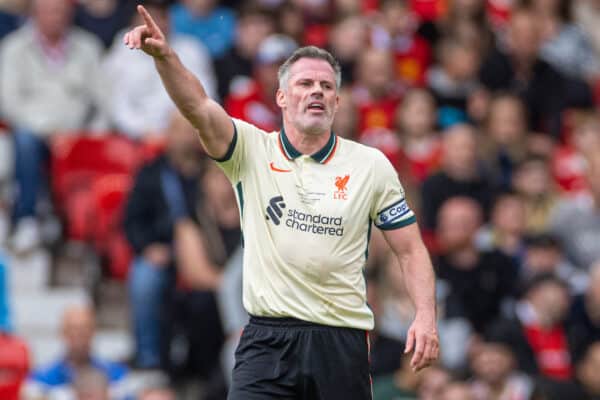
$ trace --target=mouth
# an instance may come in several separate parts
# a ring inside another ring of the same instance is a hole
[[[324,103],[316,101],[315,101],[308,103],[307,109],[308,111],[319,112],[323,112],[325,111],[325,107]]]

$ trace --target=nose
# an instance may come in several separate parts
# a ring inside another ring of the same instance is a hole
[[[323,90],[321,86],[317,83],[316,83],[312,86],[311,91],[311,96],[320,97],[318,98],[323,97]]]

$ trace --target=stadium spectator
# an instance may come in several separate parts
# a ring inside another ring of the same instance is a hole
[[[431,49],[429,43],[417,33],[418,25],[418,18],[411,9],[408,1],[402,0],[386,0],[379,2],[380,13],[377,24],[372,28],[371,37],[371,43],[374,48],[390,52],[393,60],[393,76],[404,84],[410,86],[423,86],[425,82],[425,75],[431,61]]]
[[[19,400],[22,386],[27,377],[30,367],[30,353],[26,342],[20,338],[6,331],[4,327],[0,327],[0,397],[4,400]]]
[[[111,399],[128,399],[132,394],[129,386],[127,369],[122,365],[102,359],[93,354],[92,345],[96,325],[95,314],[91,308],[86,306],[71,306],[65,312],[62,318],[62,332],[65,348],[65,355],[59,360],[44,367],[34,370],[25,384],[24,393],[26,398],[41,398],[61,395],[74,396],[74,384],[79,378],[80,374],[85,374],[90,368],[97,370],[103,374],[108,382],[109,395]]]
[[[584,400],[596,400],[600,399],[600,342],[595,342],[590,346],[582,360],[577,367],[577,378],[581,388],[581,392],[576,394],[573,398]]]
[[[27,24],[3,39],[0,50],[0,110],[12,129],[15,144],[17,196],[12,213],[16,224],[16,237],[21,232],[31,231],[28,241],[33,246],[38,229],[33,218],[36,214],[36,204],[45,186],[44,165],[48,158],[47,140],[57,131],[107,127],[104,110],[105,99],[99,64],[102,44],[92,35],[72,26],[73,3],[69,0],[34,0],[31,7],[31,23]]]
[[[175,108],[161,84],[160,77],[156,74],[152,60],[128,49],[122,44],[121,35],[118,35],[104,62],[104,67],[109,84],[111,101],[109,109],[111,118],[117,130],[133,139],[145,141],[161,141],[170,116]],[[189,36],[171,33],[167,1],[161,0],[144,0],[145,5],[166,34],[183,61],[197,78],[202,81],[211,97],[216,98],[216,81],[209,54],[204,46]],[[140,23],[140,16],[136,13],[131,22],[132,27]]]
[[[540,233],[527,236],[525,240],[525,248],[520,271],[520,278],[522,282],[526,282],[535,276],[543,274],[552,274],[567,284],[572,295],[580,294],[584,291],[588,284],[588,274],[579,268],[577,268],[566,259],[561,246],[557,238],[550,234],[546,233]]]
[[[215,70],[218,80],[218,94],[220,99],[226,99],[232,89],[242,80],[253,77],[253,66],[262,41],[274,32],[275,28],[275,24],[274,15],[264,7],[252,2],[243,5],[238,17],[235,33],[235,41],[232,47],[220,57],[214,60]]]
[[[135,10],[135,2],[132,0],[85,0],[76,3],[74,18],[74,24],[95,35],[102,43],[106,49],[110,47],[116,34],[121,30],[127,26]]]
[[[574,298],[569,315],[570,333],[571,339],[574,345],[574,355],[576,359],[581,359],[589,346],[594,342],[600,342],[600,261],[593,265],[589,272],[589,281],[588,286],[584,293],[579,295]]]
[[[497,250],[509,257],[518,265],[520,265],[524,254],[525,246],[524,238],[526,225],[525,224],[525,207],[518,195],[511,193],[502,193],[497,196],[493,205],[490,218],[490,223],[479,231],[476,236],[477,246],[482,249],[489,250]]]
[[[541,39],[540,58],[548,63],[561,73],[573,79],[580,79],[592,82],[600,75],[600,63],[591,44],[583,31],[572,22],[572,1],[566,0],[557,0],[552,2],[536,0],[524,0],[523,4],[530,7],[541,26]]]
[[[422,212],[424,227],[429,230],[435,230],[437,213],[443,203],[449,198],[455,196],[465,196],[473,198],[483,207],[484,217],[488,215],[494,196],[495,188],[485,171],[480,168],[477,151],[477,133],[474,127],[460,124],[452,127],[443,132],[442,140],[443,154],[439,171],[428,177],[423,183],[421,194]]]
[[[503,93],[495,96],[491,99],[486,117],[483,123],[483,130],[484,136],[482,153],[486,164],[495,180],[501,188],[506,189],[511,188],[512,177],[515,167],[526,158],[528,147],[528,138],[527,113],[524,104],[518,96],[508,93]]]
[[[401,144],[398,155],[394,154],[387,156],[400,173],[405,172],[409,181],[414,181],[418,188],[428,176],[435,172],[440,164],[442,156],[442,146],[439,134],[435,129],[435,124],[437,112],[434,99],[429,91],[422,89],[412,89],[407,92],[396,112],[396,124]],[[406,163],[406,171],[402,170],[401,161]]]
[[[472,352],[470,363],[473,376],[471,384],[471,388],[473,395],[473,400],[529,400],[533,392],[534,385],[531,379],[526,375],[516,369],[516,358],[512,349],[501,342],[488,342],[477,344],[477,349]]]
[[[218,310],[217,295],[222,282],[223,268],[241,245],[239,214],[234,193],[229,182],[221,170],[215,164],[209,164],[202,178],[202,187],[206,189],[203,211],[199,211],[198,225],[190,219],[178,219],[174,229],[174,252],[181,283],[177,289],[171,315],[171,324],[182,329],[189,347],[186,363],[172,366],[175,368],[182,367],[181,372],[209,379],[211,390],[218,390],[219,383],[223,391],[223,373],[219,364],[219,358],[224,340],[224,323]]]
[[[474,200],[464,197],[452,197],[445,202],[440,209],[438,219],[437,236],[440,254],[435,263],[437,276],[449,289],[443,305],[446,318],[466,318],[476,332],[484,332],[489,323],[499,316],[502,303],[515,294],[515,285],[514,278],[517,268],[511,259],[498,251],[479,251],[475,244],[475,235],[482,223],[482,209]]]
[[[218,0],[183,0],[171,6],[171,12],[172,30],[176,33],[187,34],[193,36],[207,48],[211,57],[215,59],[221,56],[232,47],[234,42],[235,28],[237,22],[236,17],[232,10],[224,6],[220,6]]]
[[[567,107],[571,107],[588,103],[590,94],[588,89],[577,84],[569,81],[547,63],[538,57],[541,37],[540,25],[534,13],[525,9],[517,9],[512,14],[507,33],[506,49],[495,50],[484,60],[480,72],[480,80],[490,91],[505,90],[513,91],[523,99],[529,112],[529,129],[543,132],[557,138],[560,134],[562,125],[561,112]]]
[[[427,85],[434,94],[439,110],[439,122],[442,127],[448,126],[458,120],[464,122],[466,118],[467,100],[477,87],[477,74],[481,58],[477,50],[467,43],[451,36],[442,40],[438,46],[438,61],[427,71]]]
[[[386,142],[387,136],[395,137],[392,129],[394,125],[394,114],[403,93],[403,89],[397,80],[393,80],[393,60],[389,51],[372,48],[368,48],[360,54],[357,65],[356,81],[353,87],[353,97],[359,111],[359,118],[358,123],[359,139],[365,143],[381,149]]]
[[[191,125],[176,111],[171,115],[169,126],[166,131],[167,145],[164,154],[142,168],[137,175],[125,209],[124,226],[127,237],[136,255],[130,269],[129,280],[129,290],[135,345],[135,366],[143,368],[157,368],[161,366],[161,360],[166,363],[168,351],[168,336],[161,330],[167,327],[161,324],[167,320],[174,285],[175,273],[172,249],[175,219],[185,215],[193,216],[202,198],[198,185],[204,162],[200,144]],[[170,211],[169,204],[180,209]]]
[[[569,331],[566,319],[570,301],[569,291],[565,283],[550,273],[534,276],[526,285],[522,296],[516,307],[514,317],[506,318],[501,318],[489,327],[487,334],[491,341],[504,343],[512,349],[517,358],[518,368],[537,379],[541,377],[552,382],[567,382],[573,378],[574,368],[572,345],[569,341]]]
[[[439,366],[435,365],[421,373],[421,379],[417,389],[418,399],[421,400],[438,400],[445,387],[449,384],[451,377],[449,371]]]
[[[567,200],[557,208],[551,220],[551,229],[561,240],[569,260],[579,267],[587,269],[595,262],[600,260],[600,247],[597,240],[600,236],[600,152],[588,159],[588,166],[586,175],[588,184],[590,188],[590,199],[579,201],[575,199]]]
[[[224,103],[224,108],[231,117],[243,119],[268,132],[279,130],[281,121],[280,112],[275,101],[275,91],[278,85],[277,72],[279,65],[296,49],[297,45],[291,38],[280,34],[274,34],[261,41],[253,66],[253,79],[239,79],[231,88],[229,96]]]
[[[357,15],[350,15],[341,19],[333,25],[329,32],[328,45],[328,49],[334,54],[339,61],[342,69],[342,86],[354,84],[355,78],[355,73],[357,61],[368,43],[368,24],[364,17]]]
[[[586,174],[587,158],[592,157],[596,154],[600,153],[600,115],[594,111],[584,111],[579,111],[570,113],[572,131],[566,132],[565,139],[565,143],[558,146],[552,156],[552,170],[554,178],[560,189],[563,196],[574,197],[582,197],[588,194],[590,189],[587,183]]]
[[[549,227],[551,217],[555,209],[559,202],[559,197],[554,187],[551,175],[549,164],[546,158],[534,155],[528,155],[522,162],[516,165],[512,177],[512,187],[519,196],[525,207],[526,232],[530,233],[534,233],[546,231]]]

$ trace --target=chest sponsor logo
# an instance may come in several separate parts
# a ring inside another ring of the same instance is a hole
[[[334,199],[339,200],[346,200],[347,198],[347,187],[346,187],[350,178],[350,175],[345,175],[344,177],[338,176],[335,179],[335,183],[336,189],[334,192]]]
[[[282,196],[277,196],[269,199],[269,204],[266,208],[266,220],[272,221],[277,227],[283,223],[289,229],[310,233],[315,235],[334,236],[341,237],[344,233],[343,217],[328,216],[320,214],[313,214],[307,213],[294,209],[286,209],[286,205]]]

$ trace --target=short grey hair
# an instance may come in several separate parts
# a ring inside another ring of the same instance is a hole
[[[279,68],[278,73],[279,87],[282,88],[286,87],[289,79],[289,70],[294,63],[303,58],[321,59],[329,63],[333,69],[335,74],[336,87],[339,90],[341,86],[341,67],[338,61],[328,51],[315,46],[306,46],[297,49]]]

